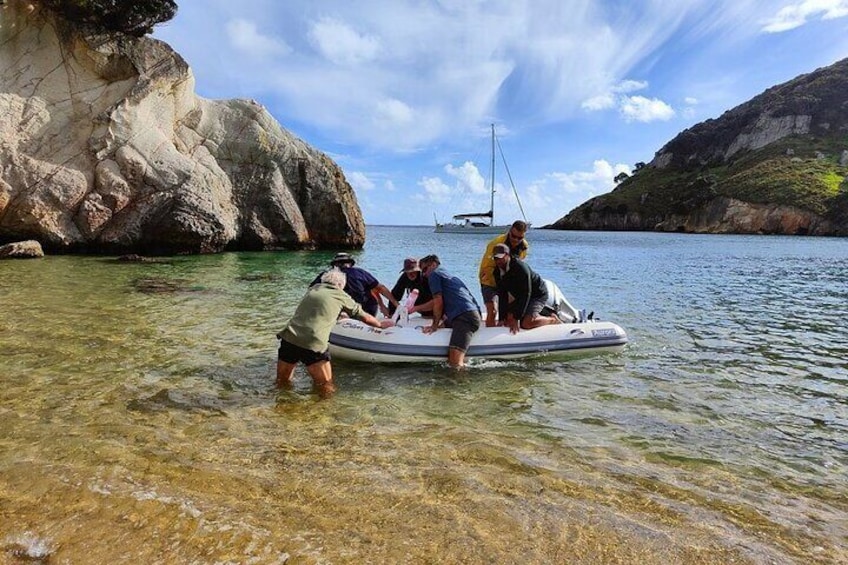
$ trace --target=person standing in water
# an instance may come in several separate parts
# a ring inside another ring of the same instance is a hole
[[[427,334],[437,331],[442,325],[444,316],[444,326],[452,329],[448,353],[448,363],[453,368],[461,368],[465,366],[465,356],[473,336],[481,327],[481,318],[479,308],[473,296],[461,279],[449,273],[441,266],[437,255],[428,255],[420,260],[419,264],[422,274],[428,281],[433,298],[430,302],[417,306],[413,306],[412,311],[424,311],[431,310],[433,314],[431,325],[424,328],[423,332]]]
[[[322,397],[329,396],[336,390],[333,380],[331,361],[329,350],[329,335],[339,316],[343,312],[375,328],[386,328],[392,326],[390,319],[381,321],[364,311],[362,307],[343,290],[347,282],[346,274],[337,269],[332,269],[322,274],[319,282],[308,289],[285,328],[276,335],[280,340],[276,376],[276,385],[282,387],[291,387],[294,370],[299,362],[304,364],[313,381],[314,386]]]

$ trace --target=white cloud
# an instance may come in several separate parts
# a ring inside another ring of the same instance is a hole
[[[282,122],[304,119],[309,126],[332,134],[341,142],[400,152],[417,151],[440,139],[469,139],[478,126],[496,116],[511,115],[511,123],[546,123],[570,118],[592,95],[610,91],[619,78],[673,33],[687,9],[676,4],[660,8],[652,5],[618,21],[600,3],[581,0],[566,5],[556,0],[519,0],[492,4],[475,2],[425,3],[402,1],[379,5],[328,1],[315,4],[299,0],[285,3],[245,0],[265,25],[273,25],[294,49],[285,61],[265,63],[241,81],[259,84],[277,99],[266,102]],[[643,83],[628,80],[618,84],[618,94],[641,88]]]
[[[445,166],[446,173],[457,180],[457,190],[466,193],[479,194],[488,193],[490,189],[485,186],[485,180],[478,170],[474,163],[467,161],[457,168],[449,164]]]
[[[652,113],[657,113],[659,108],[646,108],[646,98],[639,96],[624,96],[624,94],[648,88],[648,82],[626,79],[612,86],[609,91],[584,101],[581,105],[583,109],[591,112],[610,109],[617,106],[620,112],[624,116],[626,121],[638,121],[647,122],[656,119],[669,119],[664,118],[651,117]],[[654,98],[654,103],[665,104]],[[669,110],[669,106],[665,105]],[[669,117],[673,116],[673,112]]]
[[[346,176],[349,183],[356,191],[372,191],[375,187],[374,182],[370,180],[366,174],[358,171],[354,171],[347,174]]]
[[[380,42],[378,38],[372,35],[360,34],[344,22],[331,18],[324,18],[314,23],[309,33],[309,37],[318,51],[328,60],[338,65],[347,66],[355,66],[370,62],[376,57],[380,50]]]
[[[260,57],[283,56],[288,54],[293,50],[283,41],[260,33],[257,27],[253,22],[243,19],[234,19],[226,23],[226,33],[233,46],[238,50],[252,56]]]
[[[656,98],[650,99],[640,96],[633,96],[624,98],[620,107],[620,111],[627,122],[637,121],[639,122],[666,121],[674,117],[675,112],[671,106],[664,102]]]
[[[386,128],[403,127],[407,127],[413,124],[415,114],[412,108],[400,100],[392,99],[386,99],[377,103],[373,118],[377,123]]]
[[[689,120],[694,118],[696,114],[694,107],[699,104],[699,100],[693,97],[685,97],[684,100],[685,107],[682,109],[681,114],[683,118]]]
[[[522,195],[522,201],[528,216],[539,227],[553,222],[592,197],[610,192],[615,186],[614,178],[621,172],[631,173],[630,167],[624,164],[611,165],[607,160],[599,159],[594,162],[591,171],[554,172],[531,184]]]
[[[612,92],[619,93],[627,93],[642,90],[648,87],[648,83],[645,81],[639,81],[627,79],[619,83],[612,88]]]
[[[848,16],[848,0],[804,0],[803,1],[788,5],[779,10],[774,16],[765,21],[761,31],[768,33],[778,33],[794,29],[804,25],[810,20],[818,16],[823,20],[829,20]]]
[[[426,177],[421,179],[418,183],[424,190],[427,198],[430,202],[439,203],[449,202],[452,191],[451,187],[446,184],[439,177]]]
[[[598,111],[613,108],[616,104],[616,98],[610,93],[605,93],[591,98],[582,102],[581,107],[588,111]]]
[[[601,159],[593,162],[593,167],[591,171],[581,171],[570,173],[551,173],[549,176],[562,192],[586,195],[586,199],[592,196],[610,191],[615,185],[613,178],[621,172],[630,173],[630,168],[626,165],[620,164],[613,166],[606,160]]]

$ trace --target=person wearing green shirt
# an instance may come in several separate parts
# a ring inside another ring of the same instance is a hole
[[[302,362],[313,380],[314,386],[322,396],[327,396],[336,391],[332,381],[332,370],[329,351],[329,335],[339,316],[343,312],[376,328],[384,328],[392,326],[391,320],[380,321],[363,310],[361,306],[342,290],[346,283],[346,275],[337,269],[333,269],[321,275],[321,282],[311,287],[298,305],[294,314],[286,326],[277,336],[281,340],[278,356],[276,385],[283,387],[291,386],[294,370],[298,362]]]

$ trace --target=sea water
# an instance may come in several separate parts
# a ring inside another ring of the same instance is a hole
[[[573,305],[624,327],[631,341],[623,352],[562,361],[478,362],[460,373],[441,365],[374,365],[334,362],[338,393],[321,401],[301,368],[292,391],[273,387],[276,338],[311,279],[326,266],[334,250],[179,256],[148,263],[124,263],[104,257],[54,256],[37,260],[0,262],[0,563],[846,563],[848,554],[848,239],[530,231],[529,265],[556,282]],[[476,269],[489,236],[434,234],[431,227],[369,227],[366,248],[353,256],[390,288],[406,257],[437,253],[447,269],[463,278],[479,300]]]

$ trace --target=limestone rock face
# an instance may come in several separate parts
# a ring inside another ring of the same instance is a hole
[[[361,246],[366,233],[354,192],[339,167],[326,156],[285,131],[261,105],[249,100],[210,101],[194,95],[194,79],[185,61],[166,44],[148,37],[138,38],[117,34],[87,36],[36,3],[8,0],[0,6],[0,242],[31,238],[59,251],[126,252],[212,252],[227,249],[259,249],[277,247]]]
[[[549,227],[555,229],[589,229],[623,231],[653,231],[695,233],[732,234],[832,235],[841,233],[838,226],[816,214],[793,206],[752,203],[725,197],[717,197],[685,213],[669,214],[658,217],[646,216],[636,211],[623,212],[604,205],[601,200],[594,200],[580,208],[581,212],[567,215]]]
[[[763,115],[756,120],[749,132],[741,132],[732,142],[724,155],[725,159],[729,159],[734,155],[743,150],[756,150],[791,135],[803,135],[809,133],[812,116],[794,116],[794,115],[778,117]]]
[[[653,227],[659,231],[680,231],[692,233],[736,234],[740,233],[755,234],[826,235],[834,233],[837,229],[830,222],[813,213],[792,206],[755,204],[731,198],[720,197],[684,216],[670,218]]]
[[[38,241],[30,240],[12,243],[0,246],[0,259],[25,258],[39,258],[44,256],[42,248]]]

